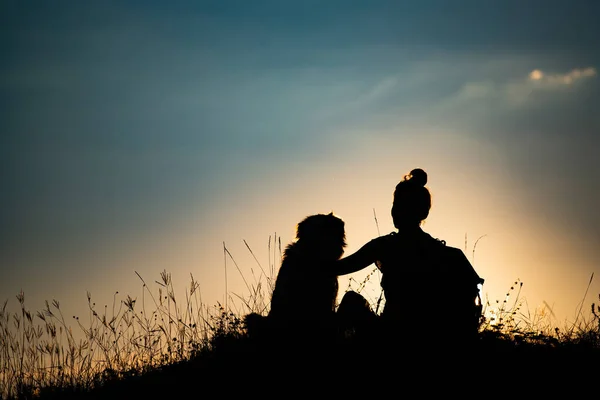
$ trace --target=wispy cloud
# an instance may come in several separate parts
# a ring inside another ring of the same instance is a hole
[[[340,117],[345,119],[352,115],[367,113],[387,102],[389,98],[399,91],[401,86],[405,84],[397,76],[391,75],[374,79],[367,84],[359,82],[351,77],[332,77],[332,79],[339,81],[339,87],[343,89],[337,93],[337,101],[331,103],[332,105],[319,111],[319,115],[327,118]]]
[[[517,78],[500,82],[492,80],[468,82],[464,84],[456,94],[445,103],[455,106],[467,103],[486,101],[493,101],[495,105],[522,106],[544,99],[540,97],[542,93],[555,93],[565,89],[572,90],[581,83],[597,76],[597,69],[593,67],[573,69],[565,73],[548,73],[540,69],[534,69],[527,74]]]
[[[369,104],[382,98],[393,91],[397,86],[399,82],[397,77],[391,76],[385,78],[367,90],[363,95],[358,97],[355,101],[355,104],[363,106],[364,105]]]
[[[597,70],[591,66],[586,68],[580,69],[576,68],[565,74],[548,74],[539,69],[536,69],[530,72],[528,79],[539,87],[554,88],[566,85],[571,85],[583,80],[593,77],[597,75]]]

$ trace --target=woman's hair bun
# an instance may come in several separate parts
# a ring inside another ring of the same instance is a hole
[[[408,178],[411,182],[419,186],[423,186],[424,187],[427,183],[427,173],[423,170],[419,168],[415,169],[414,169],[409,173]]]

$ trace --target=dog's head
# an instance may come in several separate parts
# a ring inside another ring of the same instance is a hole
[[[346,245],[345,228],[345,224],[342,219],[330,212],[329,214],[317,214],[308,216],[297,225],[296,234],[296,241],[315,250],[320,252],[325,257],[335,259],[340,258],[343,254]]]

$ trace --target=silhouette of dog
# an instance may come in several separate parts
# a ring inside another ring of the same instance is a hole
[[[339,287],[337,276],[332,271],[333,263],[343,255],[346,244],[344,221],[332,213],[326,214],[316,214],[308,216],[296,226],[296,239],[285,248],[280,268],[277,275],[270,303],[270,310],[267,317],[252,313],[245,317],[246,328],[250,335],[262,335],[268,328],[274,336],[299,335],[305,339],[312,334],[324,334],[323,330],[334,328],[336,304]]]
[[[296,233],[296,240],[286,247],[273,291],[271,301],[270,317],[286,321],[290,319],[303,321],[326,322],[332,319],[335,312],[339,286],[337,276],[332,272],[333,263],[343,255],[346,242],[344,221],[332,213],[311,215],[302,220],[297,226]]]

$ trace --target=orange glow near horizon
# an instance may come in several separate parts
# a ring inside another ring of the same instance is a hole
[[[358,153],[341,149],[340,153],[299,171],[294,165],[274,171],[241,196],[224,195],[217,212],[204,213],[201,205],[191,205],[173,218],[173,224],[128,242],[120,253],[89,255],[87,266],[103,273],[76,283],[81,289],[79,297],[59,298],[61,303],[73,308],[72,315],[87,315],[84,292],[91,291],[98,304],[112,304],[114,291],[141,298],[142,285],[134,272],[143,270],[146,282],[154,282],[163,270],[171,271],[175,288],[182,297],[189,286],[191,276],[199,282],[202,301],[209,307],[217,303],[233,305],[239,297],[248,298],[248,285],[268,290],[268,278],[260,270],[277,273],[279,250],[272,240],[279,239],[283,248],[294,238],[296,224],[309,214],[333,211],[346,221],[347,248],[345,254],[349,255],[372,238],[393,231],[389,213],[393,189],[398,180],[412,168],[421,167],[430,175],[428,185],[433,195],[432,209],[423,229],[435,237],[446,240],[448,245],[463,249],[477,271],[485,280],[482,290],[482,301],[494,308],[496,300],[503,299],[514,281],[523,281],[521,312],[527,315],[548,315],[550,306],[557,326],[574,319],[594,267],[589,260],[579,260],[570,252],[572,239],[569,234],[554,229],[520,200],[521,187],[515,185],[501,165],[494,150],[464,136],[429,135],[413,140],[411,149],[402,149],[391,138],[387,144],[376,141],[345,144],[347,148],[360,149]],[[362,292],[374,305],[382,293],[379,285],[380,275],[373,266],[347,277],[340,277],[340,291],[366,281]],[[600,290],[597,282],[592,282],[586,302],[591,301]],[[413,149],[429,149],[422,154]],[[224,253],[225,245],[232,258]]]

